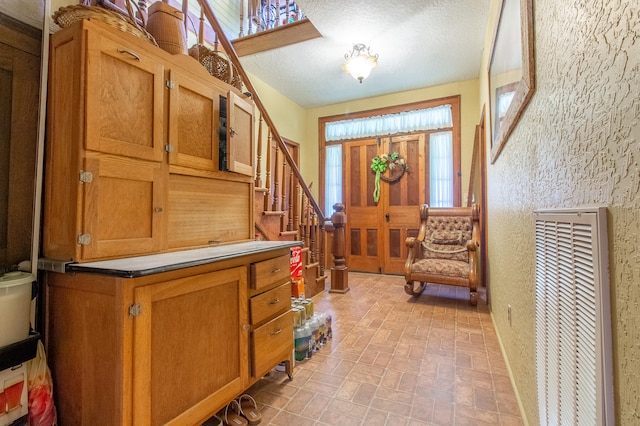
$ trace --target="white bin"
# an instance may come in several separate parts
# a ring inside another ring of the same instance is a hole
[[[15,343],[25,339],[29,336],[32,284],[35,280],[31,273],[19,272],[10,272],[0,276],[0,347]]]

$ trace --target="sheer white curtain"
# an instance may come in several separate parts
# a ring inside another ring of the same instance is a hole
[[[430,174],[430,196],[429,205],[433,207],[453,207],[453,148],[452,131],[437,133],[431,134],[429,142]]]
[[[325,141],[331,141],[342,140],[366,137],[385,136],[392,134],[424,130],[430,130],[442,128],[452,127],[452,120],[451,105],[443,105],[437,107],[392,114],[355,119],[330,122],[325,125]]]
[[[342,202],[342,145],[338,144],[336,145],[330,145],[326,147],[325,156],[325,201],[324,212],[325,216],[329,217],[334,213],[333,206],[335,203]]]

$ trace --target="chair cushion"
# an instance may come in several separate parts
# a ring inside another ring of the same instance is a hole
[[[432,243],[436,244],[447,245],[462,245],[463,243],[462,239],[463,235],[461,230],[455,230],[451,231],[447,230],[442,231],[436,230],[432,234],[430,239]]]
[[[411,265],[411,273],[422,274],[442,275],[452,277],[457,277],[467,279],[469,278],[469,263],[462,261],[438,259],[422,259],[417,261]]]
[[[426,231],[423,243],[423,258],[440,259],[447,259],[468,262],[468,252],[466,248],[466,242],[471,239],[473,223],[471,216],[429,216],[426,222]]]

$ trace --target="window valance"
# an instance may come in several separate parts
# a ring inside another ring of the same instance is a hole
[[[326,123],[325,128],[325,141],[332,141],[368,137],[383,136],[391,134],[425,130],[430,130],[448,128],[453,126],[451,105],[443,105],[436,107],[430,108],[356,119],[336,121]]]

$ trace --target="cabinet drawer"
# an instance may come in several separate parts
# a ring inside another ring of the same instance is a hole
[[[289,309],[291,304],[291,290],[290,283],[285,283],[285,284],[256,296],[250,299],[250,303],[251,321],[252,325],[258,325],[265,320],[276,315],[284,310]]]
[[[275,284],[279,284],[286,280],[290,281],[290,262],[289,255],[284,255],[279,257],[274,258],[260,262],[255,263],[251,265],[252,274],[251,275],[251,288],[255,290],[265,289],[274,285]]]
[[[265,374],[283,360],[290,359],[293,348],[293,315],[290,310],[253,331],[252,335],[253,339],[253,377],[259,377]]]

